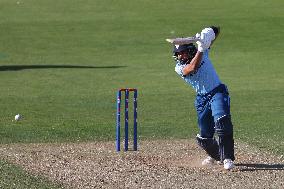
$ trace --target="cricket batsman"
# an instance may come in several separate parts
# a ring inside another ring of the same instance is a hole
[[[224,165],[224,169],[229,170],[234,167],[234,159],[235,161],[234,150],[233,127],[231,120],[230,107],[230,96],[227,87],[220,79],[215,70],[209,57],[210,50],[213,43],[221,32],[219,27],[212,26],[202,30],[200,34],[198,32],[196,35],[200,40],[196,42],[197,48],[193,43],[180,45],[174,45],[174,49],[173,51],[176,64],[175,70],[182,79],[196,91],[195,107],[197,112],[198,120],[198,124],[200,132],[196,137],[197,142],[200,147],[205,150],[208,155],[206,159],[202,161],[202,165],[211,165],[216,163],[216,161],[220,162]],[[218,141],[214,138],[215,132],[216,133]]]

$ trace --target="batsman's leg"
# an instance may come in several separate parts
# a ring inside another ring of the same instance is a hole
[[[233,126],[229,115],[226,115],[226,116],[219,118],[216,122],[216,132],[219,138],[219,147],[220,159],[222,162],[226,159],[230,159],[233,161],[235,160],[234,151],[234,147],[233,130]]]
[[[197,142],[198,144],[209,156],[218,161],[220,160],[219,151],[219,147],[217,141],[216,142],[215,138],[204,138],[202,137],[198,134],[196,137]]]
[[[228,94],[229,93],[223,92],[225,93],[216,93],[212,99],[211,102],[212,115],[214,116],[215,125],[215,129],[216,133],[218,136],[220,159],[222,163],[225,159],[230,159],[233,161],[235,160],[234,151],[233,127],[231,120],[230,111],[230,98]]]
[[[213,136],[215,131],[214,126],[215,126],[214,121],[210,107],[209,101],[209,97],[208,99],[198,96],[197,96],[195,104],[197,112],[198,118],[198,125],[201,133],[196,136],[197,144],[212,158],[218,161],[220,160],[218,143],[217,142]]]

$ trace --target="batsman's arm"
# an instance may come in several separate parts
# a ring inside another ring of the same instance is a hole
[[[201,60],[202,60],[203,52],[197,51],[197,52],[195,56],[191,61],[191,62],[184,67],[182,71],[183,73],[183,75],[187,75],[195,72],[199,67]]]

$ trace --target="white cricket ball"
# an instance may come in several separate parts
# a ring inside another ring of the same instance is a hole
[[[18,121],[22,119],[22,116],[20,114],[16,114],[18,115],[15,115],[15,121]]]

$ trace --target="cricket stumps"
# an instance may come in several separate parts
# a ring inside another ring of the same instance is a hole
[[[124,123],[125,129],[124,127],[125,135],[124,133],[125,138],[124,145],[124,150],[128,152],[129,132],[129,95],[132,91],[133,93],[133,150],[137,152],[137,89],[133,88],[122,88],[117,91],[117,101],[116,128],[116,151],[120,151],[120,140],[121,136],[120,132],[121,128],[121,102],[122,92],[126,93],[125,94],[125,99],[124,97],[125,102],[124,109],[124,119],[125,117]]]

